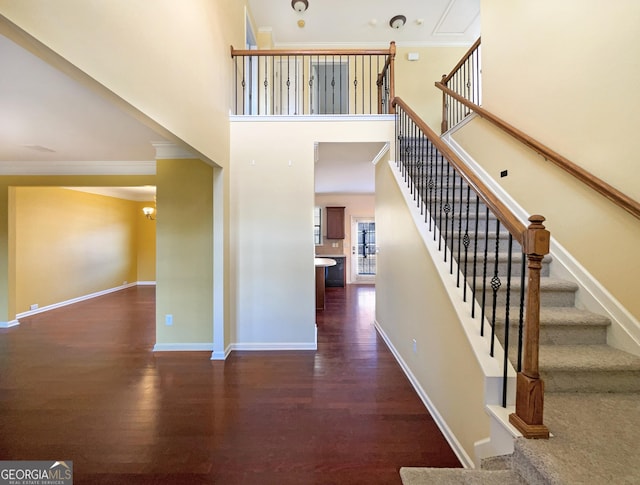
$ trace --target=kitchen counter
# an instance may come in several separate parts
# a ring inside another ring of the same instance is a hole
[[[316,295],[316,310],[324,310],[325,306],[325,269],[328,267],[335,266],[337,262],[333,259],[324,257],[314,257],[315,273]]]

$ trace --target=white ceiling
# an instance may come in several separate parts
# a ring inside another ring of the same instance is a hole
[[[77,82],[5,37],[0,36],[0,58],[3,62],[0,77],[0,174],[50,174],[71,173],[79,167],[85,167],[91,173],[115,173],[123,167],[134,167],[139,164],[143,173],[156,157],[152,143],[164,141],[161,136],[95,92]],[[249,0],[256,28],[272,31],[277,46],[298,45],[386,45],[392,40],[413,45],[470,44],[479,36],[479,0],[398,0],[391,2],[368,0],[309,0],[309,9],[301,15],[292,9],[290,0]],[[373,161],[383,144],[345,144],[329,143],[318,146],[318,167],[323,167],[317,181],[318,191],[372,193]],[[129,193],[121,190],[116,196],[139,200],[142,196],[148,198],[153,188],[146,187]],[[388,20],[397,13],[407,16],[407,24],[397,31],[388,26]],[[305,28],[299,28],[296,22],[301,19],[305,21]]]
[[[301,14],[292,9],[291,0],[248,0],[257,30],[271,31],[277,48],[291,45],[360,45],[388,45],[393,39],[397,44],[426,45],[471,45],[480,35],[480,0],[396,0],[392,1],[372,0],[308,0],[309,8]],[[407,18],[405,26],[397,30],[390,27],[389,20],[400,13]],[[298,20],[304,20],[304,28],[298,27]]]

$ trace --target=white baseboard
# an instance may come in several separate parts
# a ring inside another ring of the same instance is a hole
[[[422,387],[417,379],[413,374],[410,368],[402,358],[400,354],[395,348],[386,334],[376,320],[374,323],[376,329],[399,364],[415,390],[434,420],[440,430],[462,464],[466,468],[475,468],[474,462],[466,452],[449,427],[444,419],[428,396],[426,392]]]
[[[162,344],[156,343],[153,348],[153,352],[178,351],[213,351],[213,343],[166,343]]]
[[[139,286],[156,286],[156,281],[138,281],[136,284]]]
[[[0,322],[0,328],[10,328],[19,325],[19,323],[20,323],[18,319],[16,319],[6,322]]]
[[[314,351],[317,350],[317,342],[299,343],[288,343],[284,342],[282,343],[238,343],[230,344],[228,348],[228,352],[235,351],[275,351],[298,350],[310,350]]]
[[[32,310],[16,314],[17,319],[26,317],[69,305],[90,299],[101,296],[135,286],[139,283],[135,282],[111,288],[64,301],[45,306]]]
[[[228,357],[231,352],[231,347],[227,345],[227,348],[223,350],[215,350],[213,351],[211,356],[211,360],[224,360]]]

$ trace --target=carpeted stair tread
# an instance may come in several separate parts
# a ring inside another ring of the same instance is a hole
[[[517,439],[511,465],[530,484],[593,484],[628,485],[640,483],[640,462],[638,458],[638,437],[640,433],[640,393],[620,394],[546,393],[545,398],[545,421],[553,435],[549,440],[535,440]]]
[[[610,321],[607,317],[584,310],[573,307],[540,307],[540,326],[548,325],[571,326],[577,325],[582,326],[606,327],[610,325]],[[505,313],[503,309],[498,309],[496,313],[496,323],[500,324],[504,324],[504,315]],[[510,321],[512,325],[517,325],[518,321],[512,317]]]
[[[566,345],[560,346],[548,345],[540,346],[540,367],[547,371],[560,369],[567,370],[587,370],[594,371],[613,370],[617,371],[622,370],[635,370],[640,371],[640,357],[614,348],[606,345]]]
[[[399,470],[403,485],[512,485],[527,484],[516,473],[510,470],[482,470],[460,469],[434,468],[418,468],[404,467]]]

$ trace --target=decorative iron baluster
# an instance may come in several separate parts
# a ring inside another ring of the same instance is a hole
[[[506,296],[505,315],[504,351],[503,370],[503,376],[504,376],[502,384],[503,387],[502,392],[502,406],[506,408],[507,398],[507,381],[506,377],[508,372],[508,367],[509,363],[508,358],[509,341],[510,319],[510,305],[511,285],[512,263],[512,258],[513,236],[509,233],[508,242],[507,271],[506,281],[507,280]]]
[[[481,336],[485,335],[484,334],[485,313],[486,299],[486,285],[487,271],[488,249],[489,223],[489,209],[490,208],[486,207],[485,233],[484,256],[483,266],[482,285],[482,294],[481,317]]]
[[[480,203],[478,195],[476,193],[475,227],[474,230],[474,239],[473,262],[472,291],[471,305],[471,314],[472,318],[475,318],[475,311],[476,291],[477,269],[478,242],[479,218],[479,209]]]
[[[491,344],[490,354],[493,358],[494,354],[495,331],[496,319],[496,309],[498,292],[501,286],[501,282],[498,269],[499,261],[499,253],[500,237],[499,233],[500,229],[500,222],[497,218],[496,223],[496,235],[495,250],[494,273],[491,280],[492,296],[492,315],[490,324],[492,329],[490,346]]]

